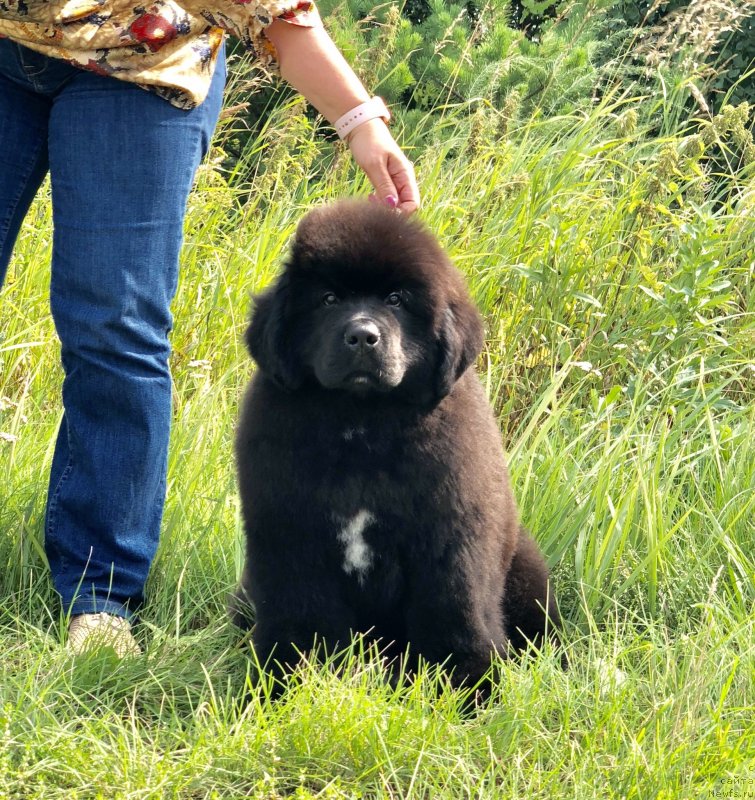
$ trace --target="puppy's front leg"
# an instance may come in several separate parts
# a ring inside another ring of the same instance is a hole
[[[292,673],[303,659],[314,655],[319,658],[332,654],[348,644],[353,623],[349,609],[335,596],[313,592],[311,584],[304,585],[292,582],[284,592],[272,597],[255,597],[256,617],[252,638],[256,657],[262,669],[275,679],[275,693],[279,694],[285,687],[286,678]]]
[[[412,582],[412,590],[406,611],[406,622],[410,651],[433,663],[444,663],[450,673],[453,685],[470,687],[478,684],[489,671],[493,657],[497,655],[506,657],[508,649],[507,637],[504,631],[499,596],[493,589],[493,581],[489,593],[482,585],[488,582],[484,573],[474,576],[467,575],[462,564],[425,566],[422,576],[417,574]],[[481,686],[484,693],[490,687]]]

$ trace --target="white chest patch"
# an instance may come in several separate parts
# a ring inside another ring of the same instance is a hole
[[[366,528],[376,520],[373,514],[363,508],[352,518],[346,521],[338,532],[337,537],[344,547],[344,559],[342,565],[343,570],[348,574],[355,573],[360,584],[364,582],[365,577],[372,564],[372,552],[363,535]]]

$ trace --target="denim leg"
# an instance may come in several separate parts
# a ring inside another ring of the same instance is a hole
[[[62,348],[64,416],[55,448],[48,499],[45,545],[54,581],[66,611],[77,613],[103,611],[129,616],[142,599],[144,585],[158,542],[164,499],[171,403],[168,335],[173,324],[169,306],[175,293],[185,206],[195,171],[208,146],[219,111],[225,72],[219,65],[208,99],[194,111],[183,111],[133,85],[83,72],[75,76],[54,99],[49,125],[49,152],[54,224],[51,294],[51,308]]]
[[[17,48],[9,40],[0,40],[0,287],[3,282],[16,238],[25,215],[47,171],[48,166],[47,145],[47,122],[51,104],[47,98],[39,96],[32,90],[13,78],[20,78],[20,66],[17,56]]]

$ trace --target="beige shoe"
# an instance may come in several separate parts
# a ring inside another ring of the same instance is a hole
[[[111,648],[120,659],[126,656],[140,655],[141,650],[132,634],[130,622],[125,618],[105,613],[75,615],[70,622],[68,632],[68,650],[76,655],[102,648]]]

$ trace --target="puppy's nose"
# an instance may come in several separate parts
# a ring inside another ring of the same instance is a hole
[[[372,349],[377,345],[380,339],[380,333],[378,327],[373,321],[363,320],[355,320],[349,323],[344,334],[344,343],[351,349]]]

